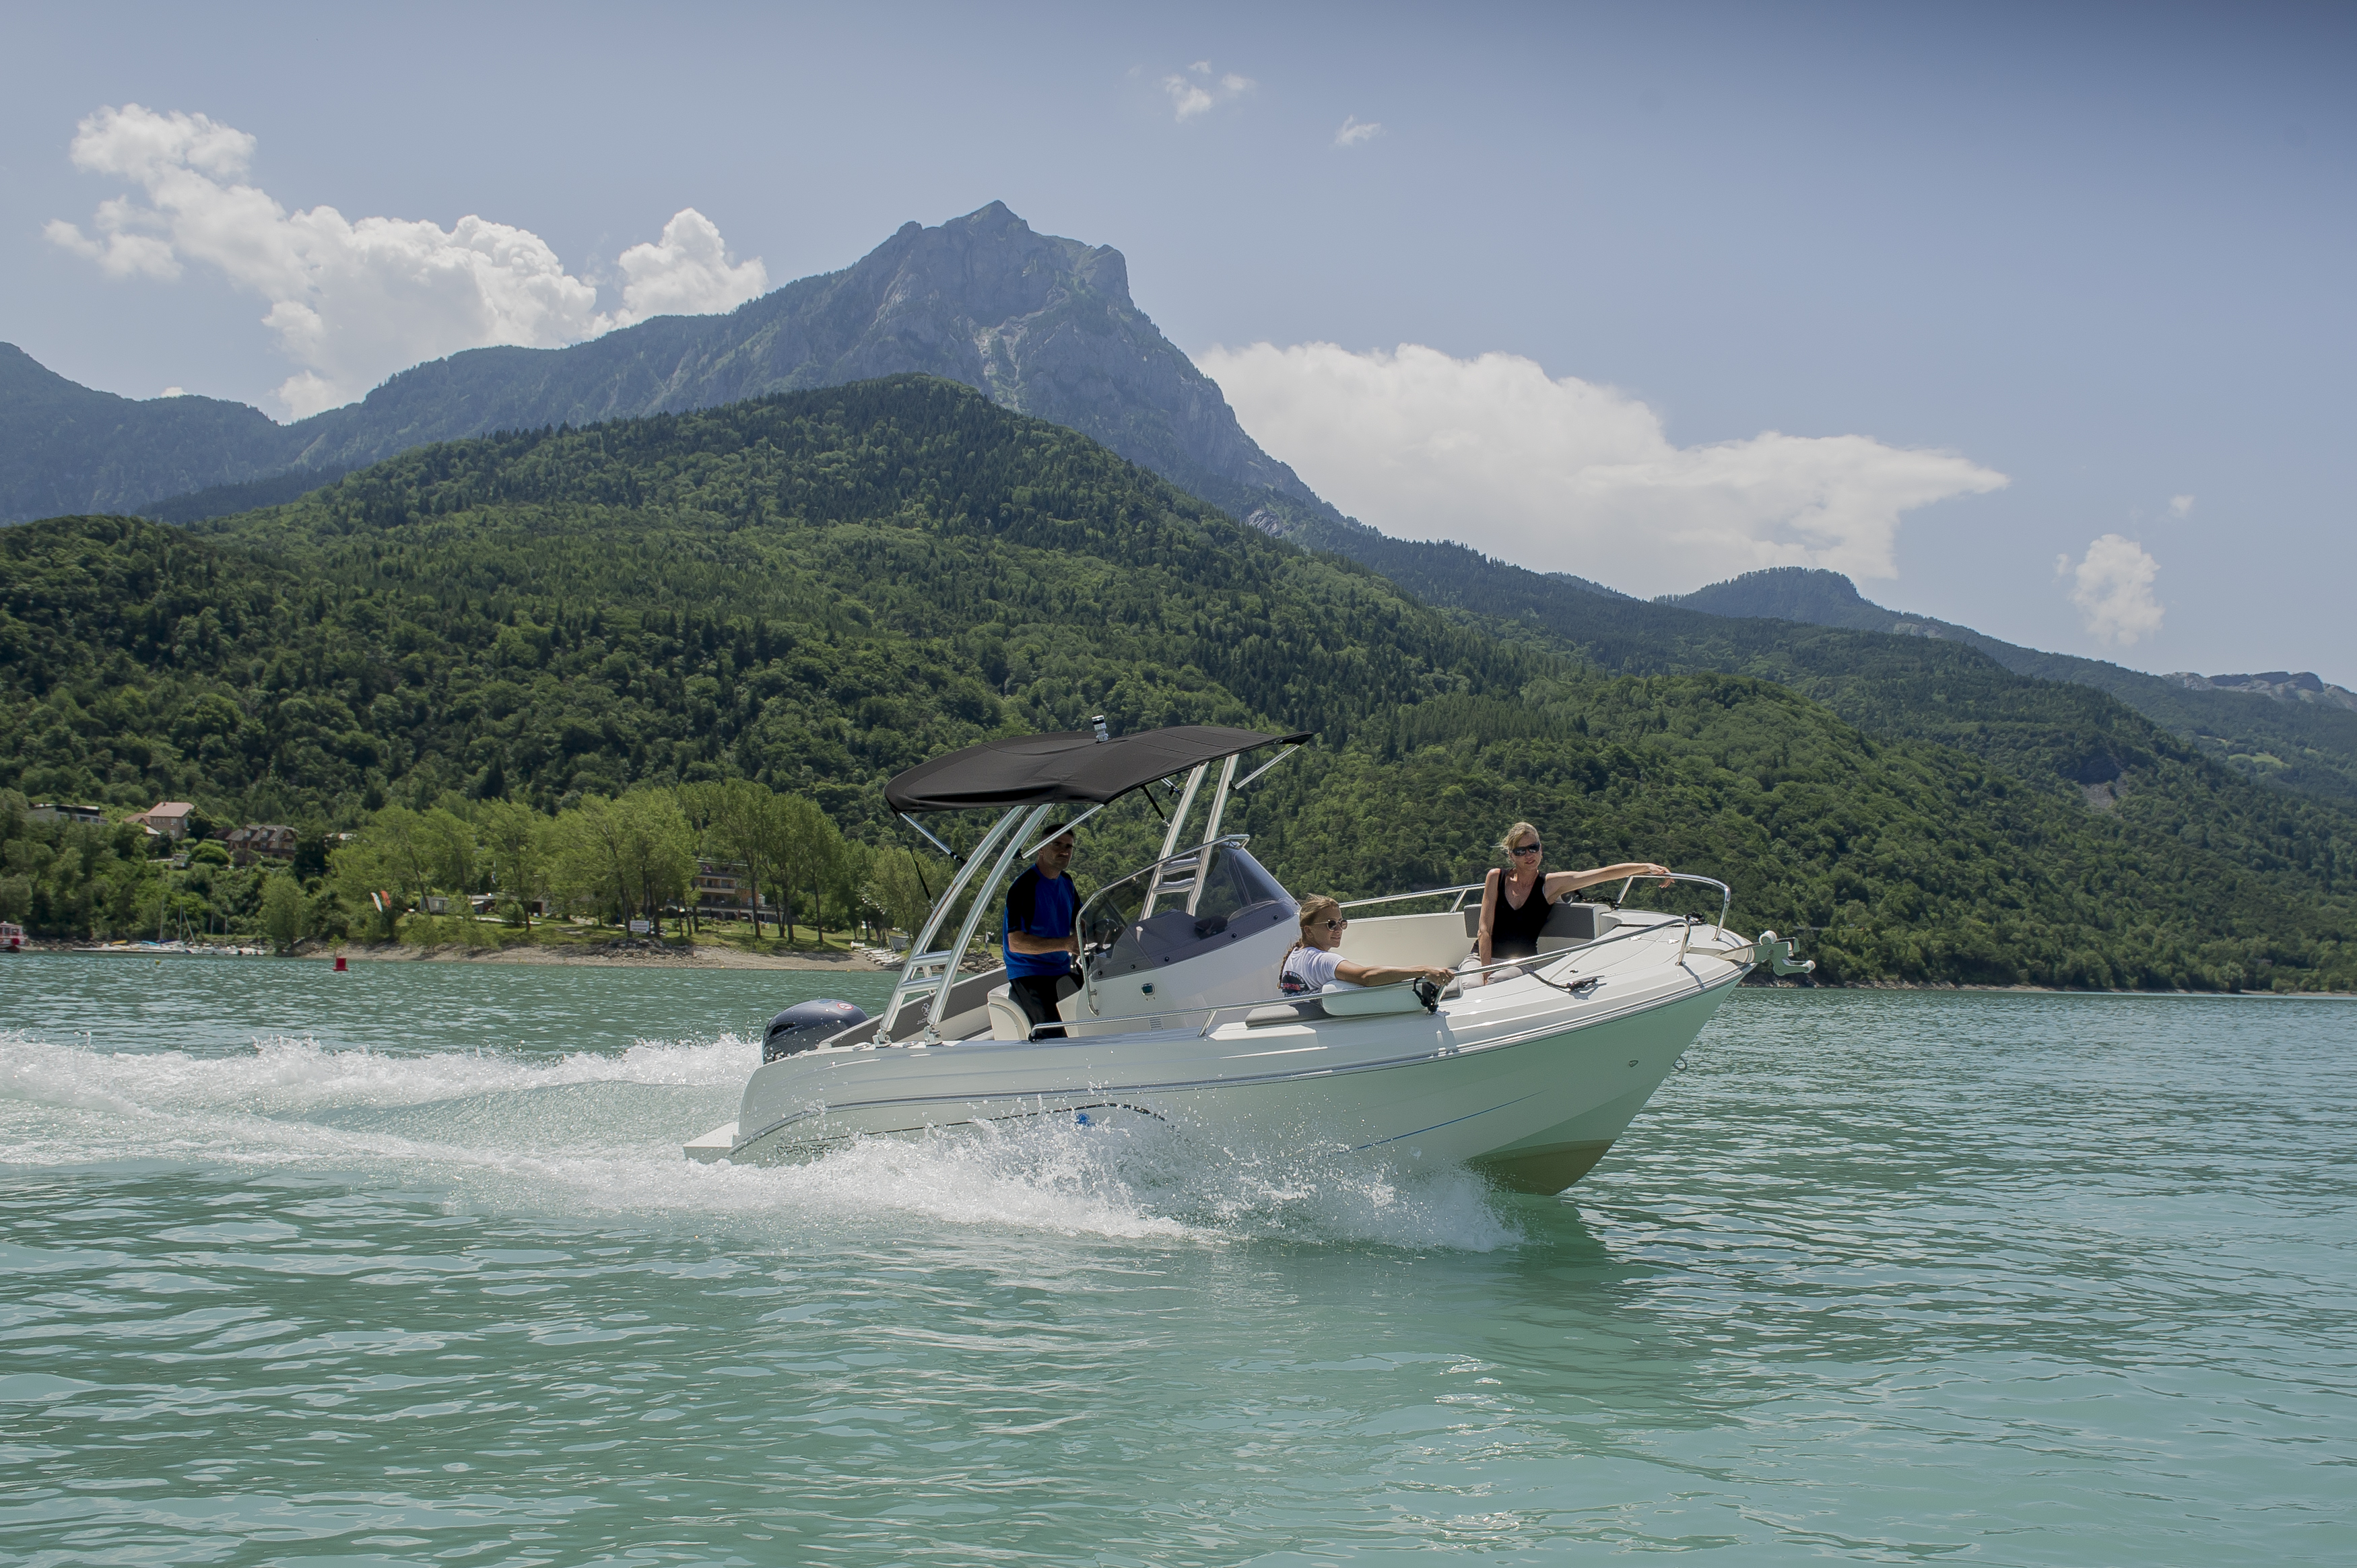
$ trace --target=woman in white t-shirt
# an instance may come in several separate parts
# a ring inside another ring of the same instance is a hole
[[[1363,964],[1342,959],[1338,950],[1347,919],[1336,900],[1325,896],[1312,896],[1299,905],[1300,940],[1286,955],[1280,966],[1280,991],[1287,996],[1312,995],[1337,985],[1354,987],[1383,985],[1421,978],[1444,985],[1455,977],[1453,970],[1441,966],[1383,966]]]

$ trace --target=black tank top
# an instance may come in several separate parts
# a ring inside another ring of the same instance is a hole
[[[1548,918],[1549,907],[1544,895],[1544,875],[1536,882],[1521,908],[1515,908],[1508,899],[1503,874],[1499,872],[1491,923],[1491,954],[1493,961],[1536,956],[1539,933]]]

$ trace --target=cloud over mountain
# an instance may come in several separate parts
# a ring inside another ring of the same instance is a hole
[[[211,267],[270,304],[263,320],[298,371],[276,390],[287,411],[297,418],[354,400],[390,373],[419,361],[488,344],[558,347],[655,315],[726,310],[767,289],[767,273],[758,259],[732,266],[716,227],[691,208],[673,217],[657,242],[631,247],[619,262],[626,281],[619,312],[600,312],[596,285],[569,273],[552,249],[533,232],[468,214],[447,231],[430,220],[374,217],[349,220],[329,205],[292,212],[246,179],[256,138],[199,114],[161,113],[133,103],[102,109],[81,123],[70,151],[78,168],[126,180],[137,190],[101,203],[89,227],[52,220],[47,237],[121,278],[176,279],[188,262]]]
[[[2074,564],[2066,553],[2057,558],[2057,575],[2071,580],[2071,601],[2080,610],[2085,629],[2103,641],[2126,647],[2160,629],[2165,611],[2152,590],[2158,569],[2157,560],[2138,543],[2114,532],[2091,542],[2083,558]]]
[[[657,316],[709,314],[729,309],[768,291],[770,279],[759,258],[731,265],[718,228],[696,209],[683,209],[666,223],[659,242],[632,246],[621,253],[618,263],[627,280],[622,308],[613,325],[625,326]]]
[[[1749,439],[1684,447],[1674,446],[1655,411],[1620,391],[1568,377],[1553,379],[1533,360],[1499,352],[1464,360],[1417,344],[1359,354],[1327,342],[1278,348],[1266,342],[1198,355],[1253,435],[1343,510],[1395,537],[1452,539],[1542,570],[1565,570],[1647,596],[1768,566],[1805,564],[1877,579],[1895,576],[1894,545],[1902,514],[1943,499],[1999,489],[2007,478],[1953,452],[1896,448],[1860,435],[1805,438],[1769,431]]]

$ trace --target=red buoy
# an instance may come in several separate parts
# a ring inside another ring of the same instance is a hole
[[[348,969],[346,958],[340,952],[335,956],[334,964],[334,970],[338,972],[346,972]]]

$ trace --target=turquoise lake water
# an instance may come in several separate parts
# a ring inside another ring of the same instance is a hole
[[[1401,1183],[1376,1168],[1238,1152],[1217,1163],[1100,1129],[856,1147],[802,1168],[693,1167],[678,1144],[730,1116],[769,1013],[819,993],[874,1004],[882,976],[293,962],[39,956],[0,965],[0,1561],[11,1563],[1558,1563],[1577,1552],[1688,1551],[1742,1564],[1857,1560],[2020,1564],[2357,1562],[2357,1004],[2237,999],[1781,992],[1738,993],[1609,1159],[1565,1201],[1495,1196],[1462,1175]]]

